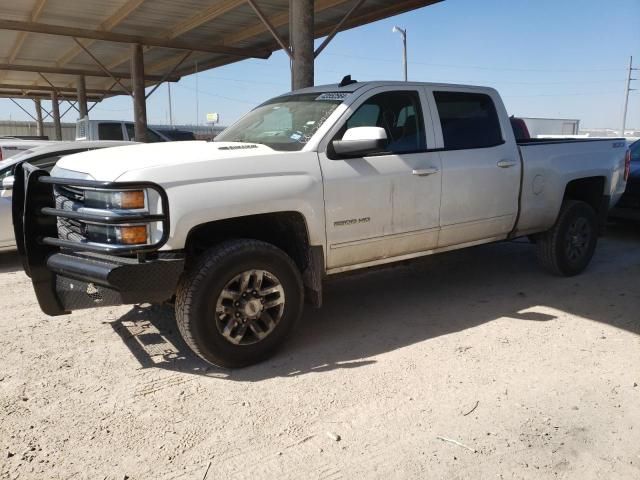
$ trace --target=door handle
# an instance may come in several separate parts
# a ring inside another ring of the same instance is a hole
[[[413,175],[420,176],[427,176],[435,174],[439,172],[439,169],[438,169],[434,167],[430,167],[432,168],[420,169],[414,169],[412,172]]]
[[[497,166],[501,168],[509,168],[514,166],[518,164],[517,163],[509,160],[501,160],[497,162]]]

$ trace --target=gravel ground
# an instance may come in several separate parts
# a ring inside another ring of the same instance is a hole
[[[450,479],[521,478],[640,479],[640,228],[614,225],[600,244],[593,263],[584,275],[568,279],[549,276],[538,268],[532,246],[523,242],[490,245],[431,257],[412,264],[336,278],[327,285],[323,310],[308,309],[287,346],[273,360],[236,372],[211,368],[191,355],[178,336],[171,310],[164,308],[119,307],[77,312],[67,317],[49,318],[39,311],[29,281],[21,271],[15,254],[0,253],[0,347],[5,353],[0,369],[0,479],[95,479],[346,478],[443,478]]]

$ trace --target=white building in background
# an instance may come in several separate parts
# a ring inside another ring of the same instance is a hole
[[[531,137],[536,138],[540,136],[559,135],[578,135],[580,132],[580,120],[576,119],[563,119],[545,118],[523,117],[519,117],[524,121]]]

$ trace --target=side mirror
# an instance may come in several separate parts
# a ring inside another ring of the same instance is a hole
[[[14,181],[14,176],[8,176],[10,177],[5,177],[2,181],[1,188],[4,190],[11,190],[13,189]]]
[[[355,127],[347,130],[341,140],[334,140],[332,144],[335,151],[339,156],[346,157],[360,157],[376,153],[383,152],[387,144],[387,137],[386,132],[383,128],[377,127]]]

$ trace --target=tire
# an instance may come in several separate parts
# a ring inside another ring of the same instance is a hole
[[[300,273],[293,261],[285,252],[270,244],[255,240],[234,240],[224,242],[206,251],[192,268],[185,272],[179,283],[176,296],[176,318],[179,330],[186,343],[200,358],[216,366],[228,368],[240,368],[260,362],[272,355],[283,342],[301,315],[303,308],[303,287]]]
[[[538,258],[543,267],[552,273],[561,276],[573,276],[582,272],[588,265],[593,256],[597,244],[598,232],[598,221],[597,214],[591,206],[582,201],[568,200],[563,203],[556,223],[549,231],[536,236],[536,246]]]

